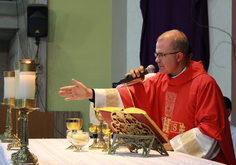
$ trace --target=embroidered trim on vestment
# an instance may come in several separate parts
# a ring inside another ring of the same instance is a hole
[[[201,149],[198,143],[195,139],[195,138],[194,134],[190,131],[189,131],[185,133],[181,135],[180,134],[180,139],[181,139],[183,146],[188,153],[189,154],[197,157],[201,157],[203,154]]]
[[[118,98],[118,94],[117,89],[105,89],[106,95],[106,106],[109,107],[118,107],[119,102]]]

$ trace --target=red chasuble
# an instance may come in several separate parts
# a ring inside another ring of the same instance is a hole
[[[125,108],[132,107],[136,107],[146,111],[150,117],[154,120],[157,125],[170,140],[177,135],[194,128],[198,127],[202,133],[218,141],[221,149],[218,155],[213,159],[216,161],[228,164],[236,164],[228,119],[225,105],[221,91],[214,79],[206,73],[201,62],[197,62],[191,61],[191,65],[180,75],[174,79],[169,76],[170,75],[158,73],[154,76],[148,79],[142,83],[127,87],[117,88]]]

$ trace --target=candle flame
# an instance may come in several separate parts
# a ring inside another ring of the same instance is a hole
[[[31,61],[26,61],[27,64],[31,63]]]

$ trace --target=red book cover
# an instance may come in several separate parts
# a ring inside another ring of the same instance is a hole
[[[168,139],[161,130],[155,123],[148,115],[146,112],[140,109],[132,107],[133,108],[128,108],[124,109],[119,107],[105,107],[103,108],[99,108],[99,111],[106,122],[109,126],[113,133],[118,134],[139,135],[144,135],[153,134],[163,143],[167,143]]]

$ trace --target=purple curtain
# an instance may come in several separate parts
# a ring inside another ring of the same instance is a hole
[[[140,59],[141,65],[146,67],[150,64],[156,65],[156,72],[158,69],[154,56],[156,41],[159,35],[166,31],[173,29],[177,29],[185,33],[189,40],[193,55],[192,60],[197,61],[202,61],[205,69],[207,71],[209,64],[209,32],[207,27],[208,25],[208,13],[207,0],[140,0],[140,6],[143,18],[143,23],[141,40]],[[199,26],[204,25],[205,27]]]

